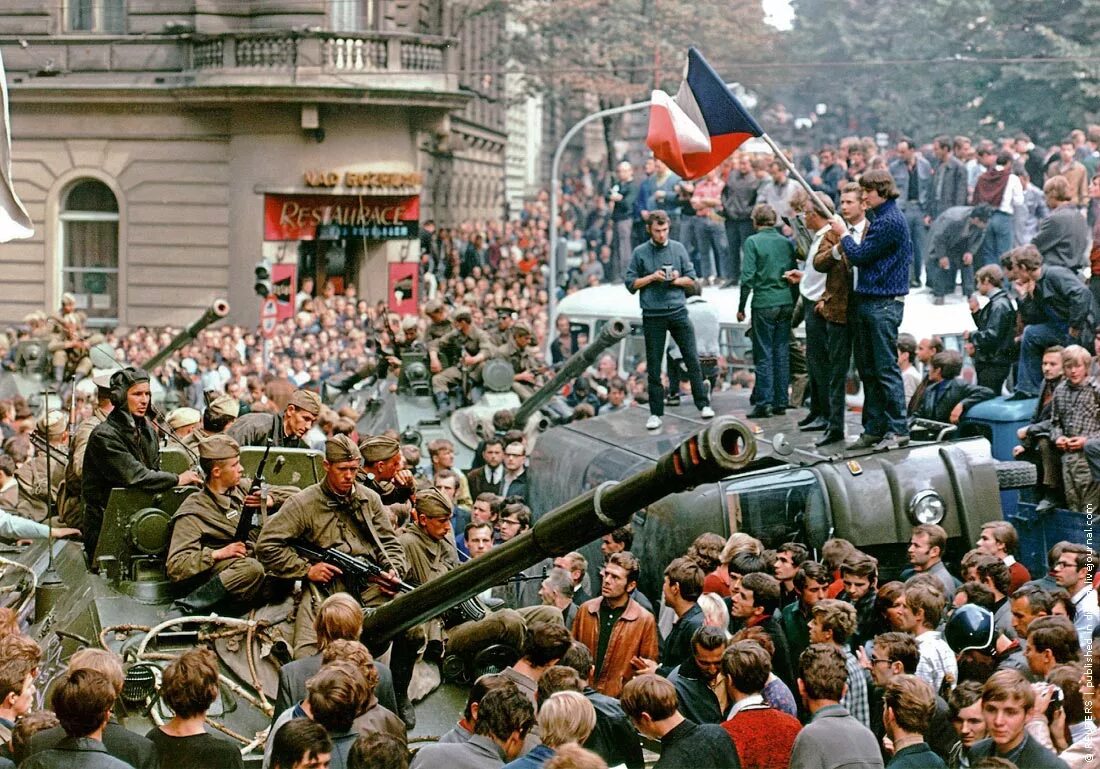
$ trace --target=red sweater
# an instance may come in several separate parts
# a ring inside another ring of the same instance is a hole
[[[802,726],[797,719],[776,709],[769,707],[746,709],[736,714],[733,719],[725,722],[721,725],[730,735],[736,747],[742,769],[787,769],[794,742]]]
[[[1016,561],[1009,567],[1011,581],[1009,595],[1031,579],[1029,571],[1020,562]]]

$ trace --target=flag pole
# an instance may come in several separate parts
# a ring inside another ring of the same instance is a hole
[[[808,194],[818,212],[828,221],[836,215],[829,211],[819,196],[821,192],[814,190],[811,186],[791,162],[772,138],[765,131],[760,137],[773,151],[777,160],[781,163]]]

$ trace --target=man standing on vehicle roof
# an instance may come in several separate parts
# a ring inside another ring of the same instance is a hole
[[[681,243],[669,239],[670,219],[664,211],[653,211],[646,225],[651,239],[634,249],[623,281],[631,293],[640,293],[646,351],[649,403],[651,415],[646,424],[648,430],[660,429],[664,408],[664,389],[660,379],[667,332],[671,334],[683,355],[684,364],[687,369],[694,401],[703,420],[715,417],[702,376],[693,330],[686,307],[686,289],[695,289],[695,271],[686,250]]]

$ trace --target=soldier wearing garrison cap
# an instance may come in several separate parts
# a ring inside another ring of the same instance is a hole
[[[516,321],[516,312],[512,307],[505,305],[500,305],[495,308],[496,316],[496,323],[487,332],[493,346],[499,348],[506,346],[511,341],[511,331]]]
[[[226,434],[215,434],[198,443],[199,464],[206,477],[203,489],[184,500],[173,517],[172,534],[166,564],[168,576],[174,583],[184,583],[194,588],[190,594],[176,601],[174,608],[184,614],[203,614],[218,610],[230,599],[240,608],[257,603],[266,573],[254,553],[254,541],[263,516],[276,508],[297,490],[294,486],[265,487],[263,499],[260,494],[249,496],[251,479],[243,477],[238,443]],[[245,505],[261,509],[253,518],[255,526],[246,542],[237,541],[235,536],[241,513]]]
[[[504,358],[510,362],[514,371],[512,391],[516,393],[522,401],[526,401],[543,382],[541,371],[544,367],[538,358],[536,349],[532,346],[533,336],[527,323],[517,322],[511,327],[506,344],[497,347],[493,357]]]
[[[83,485],[85,552],[90,562],[95,563],[97,545],[104,514],[112,488],[136,488],[153,493],[167,490],[174,487],[201,483],[202,479],[195,471],[188,470],[179,475],[161,470],[158,443],[151,421],[147,417],[151,404],[149,377],[145,370],[129,367],[114,372],[110,379],[110,395],[114,408],[103,422],[94,428],[89,438],[83,465]]]
[[[240,400],[228,395],[220,395],[213,399],[202,413],[201,425],[194,428],[184,439],[184,444],[193,451],[197,451],[200,442],[213,435],[224,433],[240,414]]]
[[[296,493],[287,500],[278,514],[270,519],[262,530],[256,546],[257,555],[269,575],[283,579],[299,579],[308,584],[295,621],[295,657],[301,657],[316,652],[316,637],[313,621],[325,594],[347,590],[338,569],[328,564],[311,562],[300,555],[291,544],[296,540],[303,540],[316,547],[337,549],[356,557],[368,557],[396,576],[403,577],[406,566],[405,556],[379,495],[355,480],[363,461],[358,447],[347,435],[337,435],[327,440],[325,446],[325,479]],[[358,597],[364,606],[379,606],[393,593],[372,582]]]
[[[451,412],[450,389],[463,383],[468,388],[480,382],[481,365],[493,351],[493,345],[485,332],[473,325],[471,310],[462,307],[453,314],[453,330],[429,344],[429,366],[433,374],[431,382],[433,398],[440,413],[445,415]],[[458,407],[469,393],[463,392],[459,400]]]
[[[432,342],[441,338],[450,332],[453,328],[452,322],[447,316],[447,307],[442,299],[437,298],[427,302],[424,307],[425,313],[429,319],[429,324],[425,330],[421,339],[425,346],[430,346]]]
[[[409,503],[412,497],[414,488],[414,478],[412,472],[407,468],[397,440],[384,434],[367,438],[358,445],[364,461],[358,480],[368,488],[378,493],[385,507],[389,509],[393,518],[397,520],[407,518],[411,507]],[[393,506],[402,506],[396,510]]]
[[[68,460],[68,417],[64,412],[55,410],[47,413],[37,420],[36,431],[40,440],[49,444],[50,464],[48,471],[46,451],[39,444],[33,458],[24,463],[16,470],[15,477],[18,489],[18,500],[12,513],[39,522],[45,522],[49,514],[48,505],[59,503],[59,494],[63,494],[65,470]]]
[[[294,448],[309,448],[302,438],[312,427],[321,411],[321,398],[317,393],[309,390],[298,389],[290,397],[287,407],[282,414],[276,414],[261,412],[250,412],[235,420],[226,432],[243,446],[264,446],[270,437],[275,447]]]

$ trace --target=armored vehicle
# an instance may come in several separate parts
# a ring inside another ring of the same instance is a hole
[[[769,549],[788,541],[802,542],[816,555],[829,537],[843,537],[880,560],[880,581],[895,577],[908,563],[906,550],[911,528],[919,523],[940,523],[950,535],[948,560],[951,565],[976,542],[982,523],[1003,518],[999,490],[1034,485],[1034,468],[1025,463],[996,461],[986,438],[975,437],[946,442],[932,441],[884,451],[844,452],[826,456],[809,447],[815,434],[798,433],[796,412],[750,423],[762,448],[751,472],[727,478],[638,508],[632,518],[636,534],[632,550],[644,564],[640,587],[647,596],[660,598],[663,566],[685,552],[696,536],[709,531],[725,536],[742,530],[760,539]],[[651,466],[666,449],[703,425],[693,408],[679,407],[668,411],[660,431],[645,430],[646,408],[632,408],[600,418],[569,424],[544,434],[531,456],[531,509],[545,510],[581,493]],[[747,391],[722,393],[712,399],[716,412],[742,418],[750,408]],[[594,581],[603,558],[595,542],[585,548]],[[852,413],[849,433],[858,434],[858,415]]]

